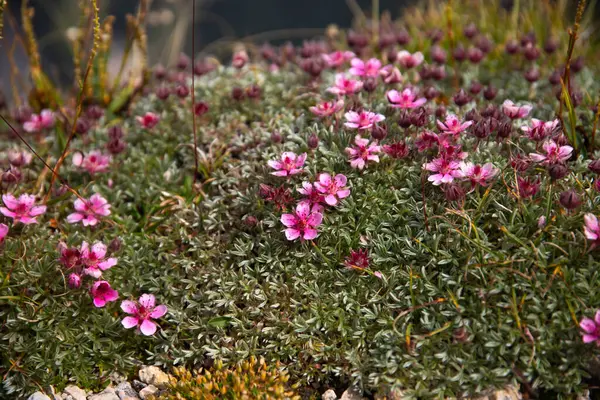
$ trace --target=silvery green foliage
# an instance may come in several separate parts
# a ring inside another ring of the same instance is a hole
[[[201,162],[200,187],[193,190],[191,114],[178,100],[159,101],[152,95],[135,105],[134,116],[150,110],[161,114],[161,122],[154,130],[140,130],[133,117],[124,121],[129,147],[125,154],[117,157],[110,172],[93,180],[66,165],[63,171],[68,181],[84,195],[99,191],[113,205],[111,220],[92,230],[65,223],[74,198],[67,194],[52,200],[40,225],[13,229],[0,257],[0,354],[4,396],[19,397],[39,384],[63,386],[69,379],[90,390],[106,384],[110,372],[132,373],[140,362],[168,367],[175,365],[200,366],[212,357],[232,362],[254,355],[281,361],[289,370],[293,381],[320,385],[358,383],[368,391],[396,385],[419,398],[466,395],[526,379],[535,390],[564,394],[586,388],[587,366],[597,349],[582,343],[576,320],[600,306],[598,262],[594,253],[587,253],[582,228],[582,213],[597,210],[599,200],[582,160],[572,164],[573,174],[552,186],[544,170],[541,192],[532,200],[519,201],[513,195],[515,174],[508,164],[506,143],[482,142],[474,153],[475,139],[467,139],[463,145],[473,163],[493,162],[503,173],[487,191],[485,187],[468,194],[463,206],[447,202],[440,190],[423,183],[422,164],[426,157],[415,152],[409,160],[386,159],[359,172],[350,168],[343,150],[354,138],[353,132],[314,120],[307,110],[319,97],[305,89],[306,77],[297,71],[239,73],[225,68],[198,79],[196,97],[210,104],[210,113],[199,121]],[[308,152],[306,180],[324,171],[346,174],[353,193],[336,208],[327,210],[315,243],[288,242],[282,232],[281,213],[258,196],[259,184],[288,185],[295,197],[301,178],[286,181],[270,175],[266,162],[284,151]],[[85,290],[69,290],[57,259],[59,239],[78,245],[82,240],[110,242],[114,237],[122,241],[118,265],[106,273],[121,300],[152,292],[170,311],[160,322],[161,330],[150,339],[121,328],[118,302],[97,310]],[[368,248],[374,269],[384,274],[382,279],[345,268],[342,263],[351,249]],[[493,79],[501,89],[498,99],[527,100],[530,89],[509,73]],[[375,94],[360,97],[371,110],[387,114],[392,139],[409,134],[395,124],[381,86]],[[550,89],[541,82],[533,102],[536,118],[551,118],[556,103]],[[557,193],[571,186],[584,193],[584,203],[577,212],[565,213],[557,203]],[[234,102],[229,95],[233,86],[245,87],[257,82],[263,90],[262,100]],[[90,133],[91,142],[101,147],[107,140],[104,127]],[[320,138],[318,149],[309,152],[306,141],[313,132]],[[538,220],[551,207],[549,226],[542,230],[536,225]],[[270,133],[276,129],[284,138],[283,144],[270,143]],[[465,328],[467,340],[456,340],[456,330]],[[34,188],[35,173],[20,187]],[[244,222],[249,215],[258,219],[254,226]],[[75,148],[90,146],[78,138]],[[56,228],[49,227],[51,217],[59,221]],[[42,168],[36,161],[32,169],[38,174]],[[582,111],[590,121],[592,112]]]

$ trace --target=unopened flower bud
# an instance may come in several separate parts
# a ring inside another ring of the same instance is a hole
[[[451,183],[453,184],[448,184],[444,190],[444,193],[447,200],[453,202],[458,202],[464,199],[465,195],[465,193],[461,186],[458,184]]]
[[[282,141],[282,136],[279,132],[275,131],[274,130],[271,134],[270,138],[273,143],[281,143]]]
[[[388,133],[386,124],[374,124],[371,130],[371,135],[373,139],[378,140],[382,140],[386,137]]]
[[[81,284],[82,280],[80,275],[73,273],[71,273],[68,277],[68,286],[73,289],[77,289],[81,287]]]
[[[307,142],[309,148],[311,149],[315,149],[318,147],[319,143],[319,139],[316,134],[314,134],[314,133],[310,135]]]
[[[581,205],[581,199],[579,195],[573,190],[568,190],[561,193],[559,199],[560,204],[565,208],[569,210],[575,209]]]
[[[548,172],[550,176],[554,181],[559,180],[563,178],[567,175],[569,171],[568,169],[565,165],[561,164],[551,164],[548,168]]]
[[[593,172],[597,174],[600,174],[600,159],[595,159],[597,160],[593,160],[588,166],[588,169]]]

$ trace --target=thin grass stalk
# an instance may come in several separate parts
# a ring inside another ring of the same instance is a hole
[[[195,166],[193,176],[193,180],[194,184],[196,183],[198,170],[199,166],[198,155],[197,126],[195,108],[196,104],[195,99],[195,74],[192,70],[191,91],[191,96],[192,100],[191,104],[192,120],[192,125],[194,145],[194,160]],[[196,10],[196,0],[192,0],[192,69],[194,68],[195,62],[196,51],[195,46],[195,32]]]
[[[97,53],[100,41],[100,31],[99,10],[97,4],[97,0],[91,0],[94,16],[94,26],[93,30],[94,34],[93,43],[85,73],[78,96],[77,101],[76,114],[71,127],[71,132],[60,157],[55,165],[52,175],[49,189],[44,199],[44,203],[47,202],[51,194],[52,188],[57,177],[60,168],[65,159],[72,141],[76,133],[76,126],[83,109],[83,102],[87,85],[88,78],[94,62],[95,57]]]

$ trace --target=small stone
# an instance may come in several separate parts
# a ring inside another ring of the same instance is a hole
[[[110,381],[114,384],[119,384],[127,381],[127,378],[119,373],[114,372],[109,375],[109,377]],[[117,247],[121,245],[118,243],[118,239],[114,239],[116,240],[111,241],[110,245],[114,247],[114,242],[117,241]],[[118,251],[118,250],[119,249],[115,250]]]
[[[143,400],[144,400],[149,396],[154,394],[158,392],[159,390],[156,386],[152,385],[148,385],[148,386],[142,389],[139,393],[140,398]]]
[[[341,400],[363,400],[362,393],[362,392],[359,388],[355,386],[352,386],[346,390],[342,395]]]
[[[103,392],[89,396],[87,400],[120,400],[116,393],[114,389],[109,387],[110,388],[105,389]]]
[[[389,395],[389,400],[403,400],[407,398],[408,398],[403,391],[397,388],[393,388],[395,389],[391,389]]]
[[[509,385],[503,389],[496,391],[490,396],[490,400],[522,400],[522,395],[515,386]]]
[[[160,388],[165,386],[168,382],[168,375],[159,368],[155,366],[148,366],[142,368],[139,372],[139,377],[141,381],[150,385],[153,385]]]
[[[132,385],[134,389],[138,392],[140,391],[148,385],[138,380],[133,380]]]
[[[337,396],[333,389],[328,389],[322,396],[322,400],[336,400],[337,398]]]
[[[591,399],[589,390],[585,390],[583,393],[578,395],[576,399],[577,400],[589,400]]]
[[[51,400],[48,396],[41,392],[36,392],[34,393],[28,397],[28,400]]]
[[[63,394],[66,395],[66,399],[69,400],[86,400],[87,396],[85,391],[82,389],[78,387],[73,385],[69,385],[64,389]]]
[[[139,399],[139,398],[136,391],[132,388],[131,384],[127,382],[121,382],[116,388],[116,392],[120,399],[123,400],[132,400]]]

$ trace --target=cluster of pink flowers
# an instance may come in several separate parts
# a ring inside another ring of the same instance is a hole
[[[40,114],[32,114],[28,121],[24,122],[23,129],[27,132],[33,133],[41,131],[50,128],[54,126],[55,120],[54,113],[50,110],[42,110]]]
[[[557,131],[560,123],[561,122],[557,119],[550,121],[543,121],[533,118],[532,118],[531,122],[531,126],[522,125],[521,129],[531,140],[538,141],[542,141],[551,136]]]
[[[67,216],[67,221],[72,224],[80,222],[85,226],[93,226],[97,225],[101,218],[111,214],[110,210],[111,206],[106,199],[99,194],[96,193],[88,199],[83,199],[79,198],[74,201],[75,212]]]
[[[112,158],[110,155],[103,154],[100,150],[93,150],[86,155],[80,152],[74,153],[72,162],[74,166],[84,169],[93,175],[94,174],[107,171],[110,165]]]
[[[534,153],[530,153],[530,157],[533,161],[548,165],[553,164],[558,164],[566,162],[571,156],[573,149],[571,146],[560,146],[553,140],[547,140],[542,146],[542,147],[546,154]]]
[[[0,211],[3,215],[12,219],[14,223],[33,224],[37,223],[37,217],[45,213],[46,209],[46,205],[35,205],[35,196],[33,195],[23,194],[16,198],[11,194],[6,194],[1,197],[5,207],[0,207]]]

